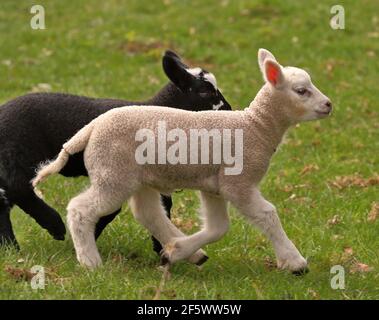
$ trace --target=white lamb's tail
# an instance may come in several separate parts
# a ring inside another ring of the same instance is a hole
[[[86,147],[94,127],[94,120],[83,128],[67,142],[64,144],[62,149],[56,159],[46,164],[41,166],[38,170],[36,177],[32,180],[32,184],[34,188],[42,181],[51,175],[60,172],[64,167],[68,161],[70,156],[84,150]]]

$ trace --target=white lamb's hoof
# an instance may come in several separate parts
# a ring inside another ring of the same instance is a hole
[[[200,249],[193,254],[189,256],[188,250],[180,244],[180,240],[176,240],[167,244],[162,251],[161,256],[161,264],[164,265],[168,264],[172,264],[180,260],[187,259],[191,263],[195,264],[199,266],[206,262],[208,259],[208,257],[204,251]]]
[[[301,275],[305,274],[309,271],[308,266],[306,259],[299,254],[295,252],[296,253],[289,253],[283,258],[277,260],[277,264],[279,269],[286,269],[290,271],[294,274],[297,275]]]
[[[84,254],[80,255],[78,254],[77,258],[80,264],[81,265],[91,270],[93,270],[98,267],[102,265],[102,261],[100,255],[98,254],[91,257],[88,257],[90,256]]]

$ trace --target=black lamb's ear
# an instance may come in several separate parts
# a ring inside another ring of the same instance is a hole
[[[189,89],[193,80],[194,80],[194,76],[190,74],[187,70],[188,66],[183,63],[178,55],[172,51],[167,50],[164,55],[162,61],[163,70],[171,81],[179,88],[183,91],[185,91]]]
[[[182,61],[181,57],[178,54],[171,50],[166,50],[164,54],[164,57],[170,57],[176,59],[180,61]]]

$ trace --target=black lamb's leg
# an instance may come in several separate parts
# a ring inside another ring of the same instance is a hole
[[[98,238],[101,234],[104,229],[109,223],[113,221],[116,216],[120,213],[121,209],[121,208],[115,212],[109,215],[101,217],[97,223],[95,229],[95,239],[97,240]]]
[[[41,199],[30,189],[28,192],[22,193],[23,197],[14,201],[19,207],[33,218],[34,218],[39,225],[44,228],[57,240],[64,240],[66,231],[65,226],[59,214],[54,209],[49,206]]]
[[[19,246],[16,239],[14,234],[13,229],[11,222],[10,217],[11,206],[5,198],[0,197],[0,246],[12,246],[18,249],[19,249]]]
[[[161,195],[161,200],[164,208],[169,219],[171,219],[171,216],[172,200],[171,196],[169,196]],[[160,257],[160,254],[163,248],[161,244],[156,238],[152,236],[153,245],[153,249]]]
[[[169,219],[171,219],[171,211],[173,203],[172,200],[171,196],[169,196],[161,195],[161,198],[163,206],[166,212]]]

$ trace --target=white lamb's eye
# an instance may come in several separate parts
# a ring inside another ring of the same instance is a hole
[[[298,88],[294,89],[294,90],[297,94],[302,96],[306,94],[308,90],[304,88]]]

